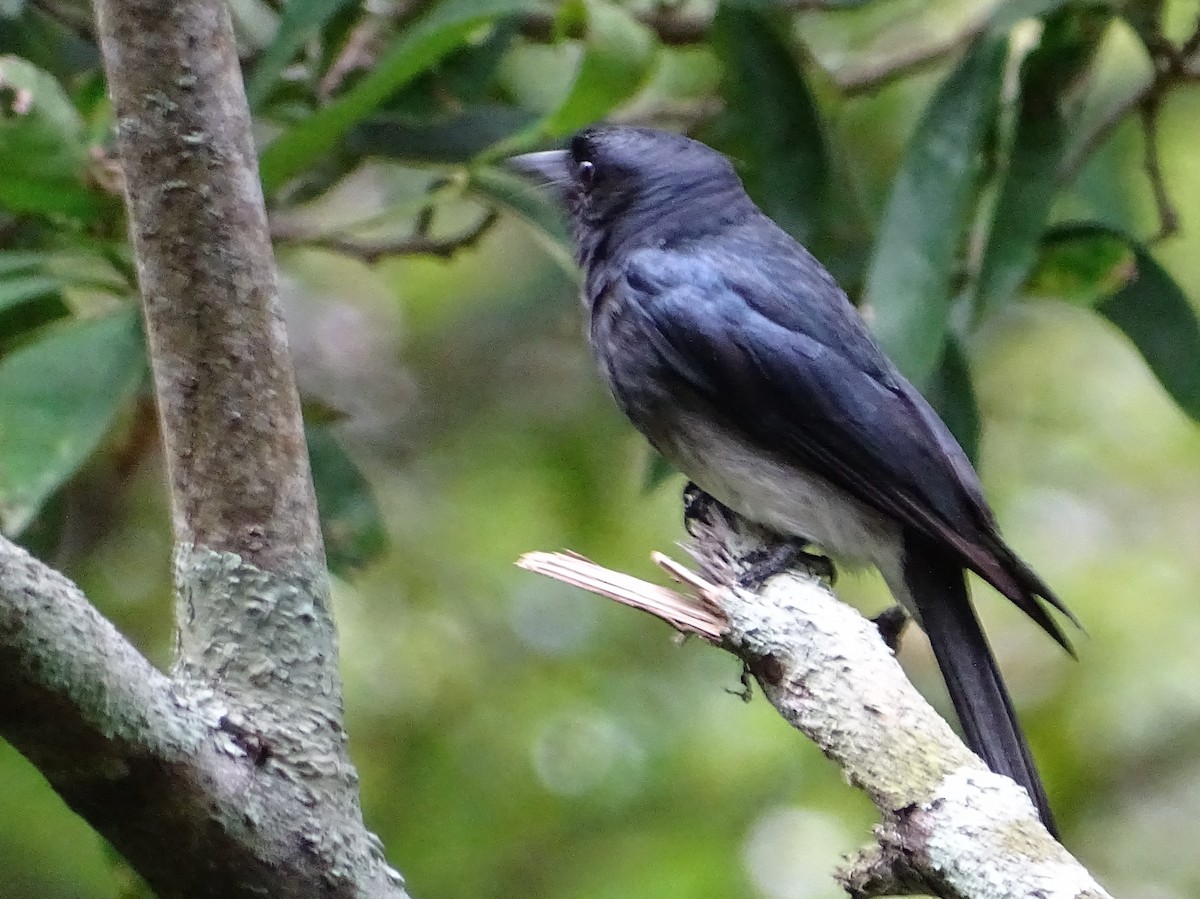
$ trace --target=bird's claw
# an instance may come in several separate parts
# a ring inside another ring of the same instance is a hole
[[[894,654],[899,652],[901,637],[910,618],[900,605],[895,605],[886,609],[872,619],[885,643]]]
[[[743,559],[745,566],[738,579],[740,587],[756,592],[770,578],[796,567],[802,567],[832,585],[836,580],[836,568],[828,557],[805,550],[805,544],[794,541],[787,541],[766,547]]]

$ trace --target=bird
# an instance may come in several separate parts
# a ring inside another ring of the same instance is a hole
[[[1072,646],[1048,607],[1079,623],[1039,576],[1004,542],[970,459],[932,407],[880,349],[859,312],[822,264],[753,203],[729,158],[693,138],[652,128],[601,124],[577,132],[563,148],[511,156],[509,165],[551,193],[567,217],[580,267],[588,340],[604,380],[621,410],[658,452],[712,498],[775,533],[817,547],[844,567],[875,566],[899,604],[927,634],[968,745],[991,769],[1025,788],[1047,829],[1058,835],[1050,804],[999,669],[968,594],[966,571],[973,571],[1021,609],[1070,653]]]

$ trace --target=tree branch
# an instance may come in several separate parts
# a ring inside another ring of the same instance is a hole
[[[97,4],[102,43],[118,125],[118,140],[170,474],[176,534],[179,541],[237,553],[264,569],[278,571],[321,560],[321,541],[296,393],[283,329],[274,265],[241,77],[224,6],[214,2],[175,4],[160,0],[105,0]]]
[[[883,818],[875,843],[836,876],[853,897],[930,894],[948,899],[1013,899],[1038,895],[1100,899],[1108,895],[1045,829],[1026,793],[1010,780],[991,772],[960,740],[912,686],[873,625],[840,601],[814,575],[793,571],[770,579],[758,593],[739,588],[738,579],[774,540],[766,532],[713,506],[692,529],[694,542],[689,549],[700,564],[700,577],[659,556],[659,564],[689,588],[691,598],[596,566],[577,556],[538,553],[525,556],[517,564],[651,612],[685,633],[695,633],[739,656],[759,683],[765,695],[786,720],[819,745],[876,804]]]
[[[230,815],[215,818],[199,800],[166,822],[153,818],[154,803],[172,802],[174,783],[161,783],[141,799],[140,828],[119,847],[162,896],[404,896],[399,877],[384,861],[378,841],[363,828],[355,770],[347,755],[335,630],[329,610],[329,586],[294,377],[286,341],[270,240],[231,23],[224,0],[98,0],[96,6],[103,54],[117,121],[117,138],[170,481],[176,544],[178,658],[171,690],[181,704],[204,710],[201,747],[234,746],[251,762],[197,781],[195,790]],[[231,852],[213,856],[214,844],[192,840],[194,828],[224,827]],[[105,833],[112,811],[97,806],[87,818]],[[202,875],[215,869],[227,875],[205,882]]]
[[[487,234],[499,219],[499,212],[492,208],[475,224],[458,234],[445,237],[432,237],[419,228],[416,233],[405,237],[371,238],[345,233],[314,233],[282,221],[272,221],[272,235],[278,243],[328,249],[358,258],[369,264],[394,256],[417,255],[431,255],[443,258],[450,258],[459,251],[473,247]]]
[[[161,897],[295,897],[403,896],[398,876],[376,858],[368,878],[359,847],[340,830],[325,831],[331,816],[314,803],[327,797],[240,725],[237,713],[213,691],[197,691],[160,673],[93,608],[75,585],[0,536],[0,734],[40,769],[55,790],[123,854]]]

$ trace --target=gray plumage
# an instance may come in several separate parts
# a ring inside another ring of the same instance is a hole
[[[568,150],[519,156],[513,163],[555,188],[569,213],[585,278],[583,293],[589,312],[589,338],[602,372],[620,408],[660,452],[707,492],[741,514],[779,532],[815,543],[843,564],[877,566],[895,597],[927,631],[969,743],[991,767],[1024,785],[1052,831],[1053,822],[1046,797],[1001,679],[966,592],[964,568],[976,571],[1066,647],[1068,642],[1044,604],[1069,612],[1002,540],[970,462],[936,413],[879,349],[852,304],[823,266],[752,203],[727,159],[697,141],[649,129],[599,126],[577,134]]]

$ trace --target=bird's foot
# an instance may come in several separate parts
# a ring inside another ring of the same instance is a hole
[[[791,568],[802,567],[832,585],[836,579],[836,569],[828,557],[807,550],[809,544],[802,540],[788,538],[751,523],[746,523],[755,528],[760,540],[767,542],[766,546],[748,553],[740,558],[740,573],[737,578],[738,586],[756,592],[770,578]],[[690,534],[697,536],[720,517],[727,522],[744,521],[726,506],[690,481],[683,490],[684,524]]]
[[[747,590],[758,591],[769,578],[796,567],[802,567],[832,585],[836,580],[836,568],[828,557],[806,550],[807,544],[797,541],[787,541],[766,547],[747,556],[743,561],[745,566],[738,578],[739,585]]]
[[[879,631],[881,638],[894,654],[899,652],[901,638],[909,619],[908,615],[900,605],[893,605],[872,619]]]
[[[706,492],[693,482],[689,481],[685,486],[682,495],[684,512],[683,516],[685,529],[695,537],[694,524],[711,524],[716,514],[720,514],[727,521],[733,517],[733,513],[726,506]]]

